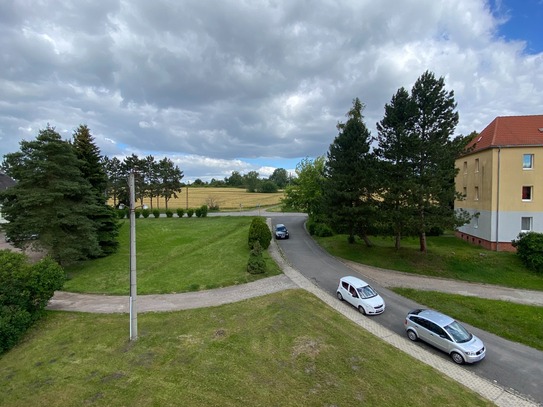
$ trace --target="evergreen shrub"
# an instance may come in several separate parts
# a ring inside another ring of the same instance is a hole
[[[252,249],[255,243],[258,242],[263,250],[265,250],[269,247],[272,237],[271,232],[264,218],[260,217],[255,217],[252,221],[249,229],[248,244],[250,249]]]

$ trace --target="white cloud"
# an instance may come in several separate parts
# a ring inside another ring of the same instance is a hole
[[[160,0],[127,0],[83,2],[68,0],[61,3],[46,0],[41,2],[4,2],[0,4],[0,45],[4,53],[0,61],[0,155],[17,150],[19,141],[33,137],[49,123],[67,137],[80,124],[87,123],[104,155],[116,156],[131,154],[175,157],[186,177],[207,179],[228,177],[232,171],[258,171],[262,175],[274,170],[272,165],[260,165],[251,159],[278,157],[288,159],[325,154],[355,96],[365,104],[365,122],[375,134],[375,123],[382,118],[384,105],[401,86],[408,89],[426,69],[446,78],[447,88],[454,90],[460,116],[457,134],[480,130],[498,115],[540,114],[543,103],[543,54],[527,53],[525,41],[509,41],[499,36],[499,28],[512,14],[499,3],[493,11],[484,0],[460,0],[453,2],[420,1],[410,2],[357,0],[301,2],[287,0],[243,2],[233,0],[216,2]]]

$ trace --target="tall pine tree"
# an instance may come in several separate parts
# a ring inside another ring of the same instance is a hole
[[[353,102],[353,107],[347,114],[348,119],[346,123],[338,123],[337,128],[339,133],[330,147],[327,155],[325,188],[324,186],[325,207],[334,228],[349,235],[349,242],[354,242],[355,236],[359,236],[365,241],[366,245],[371,246],[368,235],[371,231],[375,217],[376,204],[375,200],[376,182],[376,161],[374,156],[370,151],[372,137],[364,122],[362,113],[364,106],[357,97]]]
[[[417,142],[416,135],[413,131],[417,110],[407,90],[401,87],[393,97],[390,104],[385,104],[385,116],[377,125],[378,137],[377,135],[378,147],[374,150],[380,162],[379,163],[380,172],[379,177],[381,186],[380,191],[380,215],[385,233],[389,232],[394,236],[396,251],[401,247],[401,238],[406,235],[413,235],[416,230],[414,219],[415,212],[410,202],[411,192],[417,183],[417,179],[413,161],[408,152],[413,150]]]
[[[80,125],[73,135],[73,145],[77,156],[79,160],[79,164],[82,175],[91,185],[93,194],[96,201],[96,210],[88,216],[96,224],[98,243],[102,251],[97,256],[106,256],[116,251],[119,244],[117,239],[118,235],[119,225],[118,218],[114,209],[107,204],[107,188],[108,180],[106,171],[102,163],[102,159],[99,148],[94,144],[94,139],[86,125]]]
[[[443,78],[436,79],[433,73],[426,71],[414,84],[410,96],[402,87],[393,98],[391,104],[385,106],[385,116],[381,122],[377,124],[379,147],[375,150],[384,167],[383,176],[384,184],[382,190],[382,212],[390,225],[396,238],[396,247],[399,247],[399,240],[403,234],[413,234],[419,236],[420,251],[427,252],[426,235],[428,231],[454,227],[458,222],[452,204],[456,195],[454,180],[456,172],[454,161],[457,155],[465,144],[463,139],[450,139],[459,120],[453,91],[446,91]]]
[[[17,181],[15,185],[0,193],[0,197],[5,217],[9,222],[3,226],[8,236],[12,238],[16,246],[24,248],[29,245],[28,237],[34,236],[38,239],[31,241],[39,249],[44,250],[61,265],[99,255],[101,251],[98,241],[96,224],[89,218],[99,208],[91,185],[82,175],[79,161],[72,145],[61,138],[54,128],[47,126],[34,141],[21,141],[19,152],[8,154],[4,157],[3,168],[7,174]]]

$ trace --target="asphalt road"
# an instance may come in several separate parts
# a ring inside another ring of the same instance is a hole
[[[470,330],[482,339],[487,349],[486,358],[481,362],[471,365],[465,365],[464,369],[468,369],[479,376],[495,382],[501,386],[512,391],[529,397],[538,403],[543,404],[543,352],[504,339],[466,324],[463,324]],[[339,261],[320,248],[307,233],[304,228],[305,216],[280,214],[265,214],[272,218],[272,224],[283,223],[288,227],[291,239],[278,241],[280,247],[291,265],[307,278],[326,292],[335,297],[339,278],[346,275],[356,275],[357,273],[343,263]],[[362,278],[376,288],[385,301],[387,310],[381,315],[369,317],[391,330],[401,335],[405,335],[403,321],[408,311],[421,305],[400,296],[365,277]],[[420,341],[418,345],[448,360],[449,356]]]

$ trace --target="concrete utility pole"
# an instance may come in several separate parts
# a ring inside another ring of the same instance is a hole
[[[136,234],[135,203],[135,174],[133,170],[129,174],[130,215],[130,297],[129,301],[130,319],[130,341],[136,340],[138,335],[137,322],[137,293],[136,270]]]

